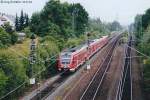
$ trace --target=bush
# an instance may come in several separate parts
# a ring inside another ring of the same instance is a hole
[[[59,51],[60,50],[58,45],[58,41],[53,38],[54,37],[48,36],[46,37],[45,37],[41,39],[40,40],[40,44],[38,44],[37,54],[38,56],[38,60],[40,57],[40,61],[37,62],[45,61],[43,64],[43,62],[38,64],[36,67],[36,68],[38,67],[37,71],[41,71],[39,70],[46,68],[44,75],[44,79],[46,75],[46,78],[49,73],[53,73],[53,72],[56,67],[54,66],[50,66],[52,62],[55,62],[54,65],[56,64],[56,60],[54,57],[52,60],[48,59],[54,56],[54,55],[58,55]]]
[[[14,44],[18,41],[18,37],[17,32],[16,34],[15,32],[11,34],[11,44]]]
[[[0,68],[0,78],[4,80],[1,80],[0,83],[0,88],[3,88],[1,89],[5,88],[4,91],[0,91],[1,92],[0,94],[3,95],[9,92],[24,82],[24,81],[27,77],[26,74],[26,70],[21,62],[19,61],[17,56],[11,52],[7,50],[3,49],[1,49],[0,52],[0,65],[1,63]]]
[[[6,31],[5,32],[3,28],[0,28],[0,45],[1,47],[0,48],[6,47],[10,45],[11,43],[11,37]]]
[[[25,27],[23,31],[26,35],[26,37],[30,38],[32,33],[31,32],[29,27],[26,27],[26,29]]]
[[[5,89],[5,88],[7,85],[8,78],[5,74],[3,70],[0,68],[0,91],[1,89],[0,93],[0,97],[4,94],[6,90]]]
[[[146,63],[144,66],[144,90],[148,92],[150,92],[150,59],[148,59],[147,58]]]

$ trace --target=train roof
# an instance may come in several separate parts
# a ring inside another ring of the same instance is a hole
[[[66,50],[63,51],[65,52],[72,52],[70,53],[80,50],[82,48],[88,46],[86,44],[82,44],[76,47],[70,48]]]
[[[87,43],[86,42],[76,47],[70,48],[63,51],[62,53],[68,52],[72,53],[82,49],[82,48],[86,48],[87,47]],[[107,36],[103,36],[103,37],[99,39],[89,40],[90,45],[91,44],[98,41],[99,40]]]
[[[68,52],[72,53],[82,49],[82,48],[86,48],[87,47],[87,43],[84,43],[80,45],[79,46],[67,49],[62,52]],[[94,39],[96,40],[91,40],[89,41],[90,43],[91,44],[95,42],[96,41],[98,41],[98,39]]]

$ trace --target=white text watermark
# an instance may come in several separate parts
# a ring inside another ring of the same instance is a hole
[[[32,1],[30,0],[0,0],[0,4],[8,4],[17,3],[15,4],[22,3],[32,3]]]

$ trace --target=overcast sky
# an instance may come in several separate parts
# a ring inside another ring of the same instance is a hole
[[[134,17],[137,15],[135,14],[140,14],[144,13],[146,9],[150,8],[150,0],[60,0],[62,1],[75,2],[75,3],[78,2],[82,4],[88,12],[90,17],[95,18],[100,17],[101,19],[102,20],[108,22],[115,20],[118,20],[121,24],[126,25],[131,23],[132,21],[133,23]],[[15,15],[15,13],[16,13],[20,14],[20,10],[22,9],[30,15],[34,12],[36,11],[40,11],[48,0],[32,0],[32,3],[30,4],[4,4],[0,3],[0,12],[4,12],[6,13]]]

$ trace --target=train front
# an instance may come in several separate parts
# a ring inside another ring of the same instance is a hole
[[[72,56],[71,57],[71,52],[63,52],[59,55],[58,64],[58,69],[59,71],[66,70],[70,70],[71,66],[70,68],[71,64],[71,60]]]

